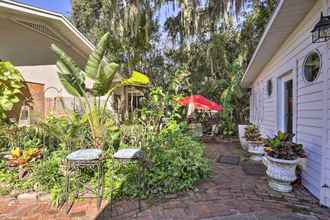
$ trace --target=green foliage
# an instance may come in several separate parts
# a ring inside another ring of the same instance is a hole
[[[44,148],[47,152],[51,152],[57,149],[71,150],[78,149],[84,146],[90,146],[92,142],[92,138],[90,134],[90,130],[88,122],[83,120],[81,116],[75,113],[64,117],[57,117],[50,115],[45,120],[40,122],[37,126],[42,134],[44,138],[45,144]]]
[[[199,3],[189,5],[186,0],[180,6],[179,13],[164,25],[169,37],[175,38],[172,45],[162,45],[163,41],[160,37],[157,16],[158,7],[169,1],[154,1],[144,0],[137,3],[133,1],[121,5],[121,0],[109,1],[99,0],[95,1],[75,0],[73,4],[73,19],[77,26],[93,40],[99,39],[96,49],[90,56],[83,71],[64,51],[54,45],[52,47],[58,58],[59,77],[63,85],[69,93],[79,98],[83,105],[85,115],[72,115],[68,118],[59,118],[51,117],[36,126],[21,129],[14,125],[1,125],[0,136],[0,149],[6,151],[16,147],[28,150],[37,147],[43,148],[43,161],[32,161],[24,168],[29,172],[25,177],[19,177],[18,169],[9,169],[5,161],[0,160],[0,193],[7,193],[14,189],[21,191],[34,189],[51,192],[54,204],[60,204],[63,193],[63,161],[68,153],[82,147],[102,147],[107,158],[105,165],[105,193],[108,198],[110,183],[121,189],[115,196],[146,197],[160,196],[170,193],[193,188],[195,182],[207,176],[210,170],[208,162],[204,157],[204,147],[188,135],[186,124],[181,122],[183,110],[176,101],[183,96],[194,94],[203,95],[224,105],[224,112],[218,116],[221,121],[221,131],[226,136],[231,136],[236,133],[236,124],[246,121],[248,101],[246,92],[238,86],[244,69],[249,60],[275,4],[273,0],[256,3],[247,15],[241,26],[236,26],[231,23],[222,23],[222,16],[230,1],[209,1],[206,19],[196,20],[196,10]],[[157,86],[150,90],[144,101],[144,108],[136,112],[137,116],[118,129],[106,108],[110,96],[115,89],[127,85],[146,84],[146,78],[134,72],[131,77],[116,84],[113,80],[120,68],[117,63],[121,63],[123,72],[130,72],[137,67],[146,71]],[[137,166],[130,163],[112,170],[114,161],[111,159],[114,151],[128,146],[142,147],[145,152],[146,175],[142,180],[142,186],[146,191],[141,191],[136,178],[139,171]],[[97,172],[83,170],[83,181],[95,187]],[[276,146],[270,151],[282,157],[282,140],[269,141],[269,146]],[[256,127],[250,127],[245,134],[256,141],[261,137]],[[87,78],[93,81],[93,86],[89,89],[86,82]],[[100,100],[103,95],[108,96],[107,100]],[[111,176],[115,176],[115,182],[111,183]],[[290,143],[291,148],[301,151]],[[239,6],[240,0],[233,3]],[[293,156],[291,150],[287,155]],[[236,12],[241,8],[236,6]]]
[[[265,150],[269,156],[280,159],[290,160],[294,160],[298,158],[305,157],[305,154],[304,149],[302,144],[297,144],[293,142],[293,140],[294,134],[286,133],[279,131],[278,132],[273,138],[271,138],[265,139],[264,142]]]
[[[157,196],[161,196],[170,193],[192,188],[195,182],[206,177],[209,173],[210,169],[208,161],[204,156],[204,146],[194,140],[188,133],[187,125],[183,122],[177,122],[181,119],[180,114],[181,108],[177,102],[182,86],[185,85],[183,78],[187,75],[177,72],[175,76],[171,80],[169,89],[165,92],[158,87],[152,89],[145,101],[146,105],[139,112],[140,118],[134,121],[132,125],[127,125],[121,128],[123,135],[121,146],[139,146],[145,151],[147,171],[141,186],[136,186],[136,176],[137,168],[133,166],[129,166],[126,171],[126,181],[122,182],[122,193],[131,196],[142,196],[139,190],[142,186],[146,190],[144,196],[150,197]]]
[[[60,171],[60,166],[65,157],[69,153],[68,149],[73,150],[82,147],[82,144],[88,142],[90,137],[88,127],[81,119],[78,119],[78,115],[73,115],[70,117],[65,117],[56,118],[51,116],[44,121],[29,127],[18,127],[14,124],[3,124],[1,132],[3,132],[6,141],[3,143],[6,145],[1,145],[0,152],[4,150],[11,150],[14,154],[19,149],[23,152],[22,159],[24,159],[24,152],[28,155],[29,152],[33,152],[37,149],[41,150],[43,158],[42,160],[32,160],[20,167],[8,167],[10,161],[1,160],[0,169],[0,175],[4,181],[2,182],[9,193],[12,190],[23,191],[28,190],[49,191],[57,185],[64,181],[61,179],[63,176]],[[21,173],[26,173],[22,177]]]
[[[231,136],[237,134],[237,125],[248,121],[248,93],[239,87],[239,82],[263,32],[266,25],[276,5],[277,0],[247,1],[189,1],[175,2],[147,0],[128,2],[121,4],[123,0],[109,1],[98,0],[92,2],[84,0],[82,1],[73,1],[73,19],[78,28],[93,39],[99,39],[104,32],[111,32],[110,41],[108,46],[116,61],[124,62],[124,69],[130,70],[136,68],[145,70],[155,85],[165,91],[171,88],[171,78],[175,77],[175,73],[178,68],[183,67],[189,72],[189,81],[183,90],[182,95],[198,94],[223,104],[225,108],[224,113],[217,116],[221,133],[225,136]],[[158,14],[167,10],[169,5],[174,8],[174,13],[162,14],[165,18],[165,23],[158,19]],[[242,18],[239,22],[235,21],[234,12],[243,12],[235,18]],[[200,13],[199,5],[203,3],[204,13]],[[249,4],[248,11],[243,5],[248,2]]]
[[[252,10],[245,15],[245,18],[240,31],[240,38],[239,43],[240,41],[239,49],[240,47],[240,52],[243,58],[242,66],[244,70],[247,66],[258,44],[259,40],[260,40],[268,22],[271,16],[277,5],[278,0],[268,0],[266,1],[261,1],[253,6],[253,10]]]
[[[237,133],[237,128],[236,124],[245,121],[248,110],[248,97],[246,92],[239,85],[242,77],[241,70],[239,65],[237,62],[229,65],[228,73],[230,74],[230,77],[225,88],[224,89],[221,95],[221,103],[225,106],[221,116],[222,116],[223,123],[221,125],[222,133],[226,136],[232,136]]]
[[[34,188],[39,191],[47,192],[52,191],[55,186],[59,184],[59,182],[63,182],[63,175],[60,169],[60,167],[64,159],[68,153],[67,151],[63,150],[58,150],[53,152],[49,155],[49,156],[40,162],[36,164],[33,168],[33,170],[30,178],[31,178],[34,183]]]
[[[171,124],[165,128],[151,145],[147,156],[151,164],[151,167],[146,176],[144,185],[148,189],[146,193],[156,195],[163,195],[191,188],[195,182],[206,177],[209,172],[209,166],[208,162],[204,157],[204,146],[195,141],[176,126],[174,128]]]
[[[89,124],[92,136],[93,144],[96,148],[102,148],[105,144],[105,138],[107,130],[106,123],[109,113],[107,109],[108,102],[115,89],[131,84],[133,81],[135,85],[144,85],[150,81],[141,73],[135,73],[129,79],[124,79],[117,83],[113,82],[115,76],[119,70],[119,65],[109,60],[109,51],[107,46],[111,35],[107,33],[102,36],[95,49],[90,55],[85,68],[85,71],[81,70],[67,54],[55,45],[52,45],[52,49],[58,57],[57,66],[59,70],[58,75],[65,89],[71,94],[79,98],[84,110],[85,116]],[[85,79],[90,78],[93,82],[92,88],[87,88],[85,84]],[[105,100],[101,100],[101,96],[108,96]],[[92,104],[89,97],[92,97]]]
[[[251,123],[251,124],[248,125],[245,129],[245,136],[246,140],[251,141],[262,141],[262,138],[259,130],[257,126],[256,125]]]
[[[6,118],[6,113],[9,111],[13,108],[15,104],[19,102],[19,95],[21,94],[21,90],[24,86],[23,82],[23,78],[17,69],[9,62],[4,61],[0,61],[0,120],[2,120]]]
[[[130,196],[141,196],[141,186],[145,189],[144,195],[142,196],[149,197],[162,196],[171,193],[193,188],[194,183],[208,176],[210,169],[208,161],[204,156],[204,146],[193,139],[187,132],[187,126],[184,124],[178,124],[174,119],[166,123],[159,131],[151,130],[142,130],[137,126],[133,127],[136,129],[132,136],[130,137],[133,141],[126,137],[127,143],[141,142],[136,140],[136,133],[138,132],[143,133],[140,138],[144,141],[142,147],[145,151],[145,155],[147,170],[146,174],[142,180],[142,186],[137,185],[136,178],[138,170],[136,167],[129,166],[125,172],[127,181],[125,181],[121,184],[123,194]]]

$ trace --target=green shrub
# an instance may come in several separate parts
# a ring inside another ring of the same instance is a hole
[[[6,119],[7,115],[7,114],[14,106],[16,104],[19,102],[19,96],[21,93],[21,89],[24,87],[23,78],[19,71],[9,62],[4,61],[0,61],[0,116],[0,120]]]
[[[186,134],[182,126],[175,123],[169,123],[169,125],[161,130],[154,140],[149,143],[145,143],[144,148],[146,155],[147,170],[142,182],[145,191],[143,196],[148,197],[159,196],[184,190],[191,189],[196,182],[206,177],[209,173],[210,169],[208,160],[204,158],[204,146],[192,139],[192,137]],[[142,196],[142,192],[140,190],[142,186],[138,186],[136,176],[139,171],[136,166],[129,166],[126,171],[126,180],[122,184],[122,194],[130,196]]]
[[[108,129],[104,133],[104,153],[106,158],[105,165],[105,182],[104,197],[109,198],[111,183],[119,190],[114,194],[114,198],[127,197],[147,197],[160,196],[192,188],[197,181],[207,176],[210,170],[208,160],[204,158],[204,146],[197,142],[188,134],[186,123],[177,123],[179,119],[177,106],[173,104],[173,97],[163,95],[158,91],[152,96],[154,100],[153,104],[141,111],[141,117],[137,119],[131,124],[127,124],[118,129],[109,114],[104,126]],[[51,192],[53,203],[58,204],[63,200],[64,180],[63,169],[62,165],[68,153],[80,148],[87,148],[94,147],[91,132],[86,119],[76,114],[73,114],[66,118],[50,117],[37,125],[23,129],[13,128],[13,135],[8,140],[9,149],[17,146],[24,149],[41,145],[44,158],[40,161],[32,161],[27,165],[28,173],[24,178],[18,178],[18,170],[9,170],[4,162],[0,164],[0,180],[4,180],[10,186],[0,192],[5,193],[13,189],[22,191],[31,190]],[[140,186],[137,178],[140,166],[133,163],[127,163],[121,166],[115,165],[114,170],[112,165],[119,162],[112,160],[112,155],[117,149],[127,147],[141,147],[145,153],[145,163],[146,171]],[[95,188],[98,174],[96,169],[91,171],[84,168],[81,181]],[[74,192],[76,178],[72,177],[72,191]],[[114,182],[112,182],[112,176],[114,176]],[[14,138],[20,137],[18,141]]]
[[[66,157],[67,153],[66,151],[55,151],[47,158],[43,160],[34,166],[31,176],[32,179],[35,184],[35,188],[36,188],[41,191],[51,191],[54,186],[60,181],[63,176],[60,170],[60,166],[64,158]]]

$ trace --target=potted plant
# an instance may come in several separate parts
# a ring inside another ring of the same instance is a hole
[[[256,125],[251,123],[245,129],[245,137],[247,141],[248,145],[248,151],[251,155],[250,159],[256,161],[261,161],[263,157],[264,153],[263,145],[263,141],[259,130],[257,126]]]
[[[269,186],[276,191],[283,192],[291,192],[292,188],[291,183],[297,179],[296,174],[296,168],[301,158],[305,157],[303,145],[292,142],[294,134],[284,133],[280,131],[272,138],[264,139],[264,143],[266,155],[263,161],[267,168],[266,172],[269,177]]]
[[[244,149],[242,150],[247,150],[248,148],[248,143],[245,137],[245,128],[249,125],[238,125],[239,141],[240,139],[241,147]]]

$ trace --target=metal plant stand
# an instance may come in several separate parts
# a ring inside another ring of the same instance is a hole
[[[88,189],[90,191],[96,193],[97,203],[97,208],[100,209],[103,196],[104,184],[104,171],[103,167],[104,163],[104,159],[102,157],[102,150],[98,149],[83,149],[81,150],[75,151],[68,155],[66,159],[67,159],[67,165],[65,191],[65,201],[69,203],[70,189],[71,191],[70,184],[71,178],[74,173],[76,173],[77,177],[75,197],[67,209],[67,213],[69,213],[74,203],[74,200],[80,197],[80,188],[83,184],[80,179],[81,179],[81,169],[93,169],[98,168],[98,173],[97,186],[95,191]]]
[[[141,184],[141,181],[144,175],[145,170],[144,159],[144,151],[140,149],[132,148],[125,148],[127,149],[122,149],[117,151],[113,156],[113,159],[119,161],[119,165],[124,164],[128,162],[134,162],[138,163],[139,166],[138,175],[136,175],[139,186],[141,186],[140,190],[144,192],[144,188]],[[110,192],[110,215],[112,218],[113,208],[113,203],[112,193],[116,190],[113,186],[114,180],[114,175],[112,175],[111,185]],[[139,196],[138,201],[138,208],[141,213],[142,208],[141,203],[141,199]],[[112,163],[112,170],[115,170],[115,163]]]

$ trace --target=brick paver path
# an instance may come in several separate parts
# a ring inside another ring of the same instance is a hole
[[[330,209],[322,208],[318,205],[318,201],[313,197],[301,186],[295,186],[293,193],[278,193],[271,190],[267,185],[267,180],[265,176],[249,176],[244,173],[240,165],[229,165],[215,162],[219,155],[239,155],[243,161],[247,157],[240,148],[239,144],[225,143],[219,143],[217,144],[206,144],[207,157],[211,159],[213,168],[213,172],[210,178],[201,182],[198,186],[198,190],[171,195],[164,199],[143,202],[143,212],[137,213],[137,201],[121,201],[116,203],[114,207],[113,219],[169,219],[188,220],[193,219],[216,220],[256,220],[260,219],[271,220],[279,219],[288,220],[314,220],[319,219],[323,220],[330,219]],[[108,205],[98,214],[94,202],[89,200],[76,205],[73,208],[71,215],[67,216],[62,212],[53,208],[46,202],[31,202],[17,201],[3,196],[0,200],[0,219],[101,219],[111,219]]]

